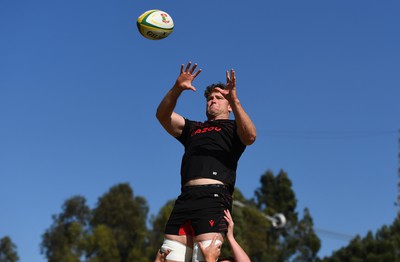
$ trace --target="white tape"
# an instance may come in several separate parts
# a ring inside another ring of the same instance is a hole
[[[205,259],[203,253],[202,253],[200,248],[197,241],[196,243],[195,241],[194,245],[193,252],[192,262],[196,262],[205,261]],[[206,240],[201,242],[203,246],[203,247],[207,247],[211,245],[212,240]],[[215,242],[215,245],[222,243],[221,241],[217,239]]]
[[[177,241],[166,239],[165,238],[163,244],[161,247],[161,252],[163,253],[167,251],[167,250],[171,250],[170,251],[166,258],[169,260],[174,261],[184,262],[191,261],[192,253],[193,253],[193,249]]]

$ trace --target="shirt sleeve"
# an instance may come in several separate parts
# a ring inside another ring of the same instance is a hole
[[[184,117],[185,123],[184,127],[180,136],[176,137],[177,140],[184,145],[189,135],[190,129],[190,127],[192,124],[194,122],[186,118],[185,119]]]

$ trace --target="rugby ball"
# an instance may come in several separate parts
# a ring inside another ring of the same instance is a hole
[[[153,40],[157,40],[164,39],[172,33],[174,27],[174,23],[170,15],[164,11],[158,10],[149,10],[140,15],[137,20],[137,25],[138,29],[142,36],[148,39]]]

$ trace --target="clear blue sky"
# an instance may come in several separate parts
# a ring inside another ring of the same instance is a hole
[[[187,118],[205,120],[204,87],[212,82],[225,81],[225,70],[236,69],[239,98],[259,130],[256,144],[247,148],[239,164],[237,186],[248,199],[259,186],[259,178],[268,168],[277,173],[282,169],[289,173],[298,201],[298,212],[308,206],[322,241],[321,257],[349,243],[348,238],[324,232],[329,231],[351,236],[365,234],[393,221],[396,215],[398,135],[400,124],[400,33],[400,2],[396,0],[374,1],[315,0],[293,1],[143,1],[122,0],[116,1],[72,0],[10,1],[2,0],[0,6],[0,237],[9,235],[17,246],[21,261],[45,261],[39,251],[41,236],[52,223],[51,215],[61,213],[61,206],[68,197],[83,195],[93,208],[99,197],[115,184],[128,182],[136,194],[145,197],[150,207],[150,214],[156,214],[166,201],[177,196],[180,189],[179,168],[183,148],[161,128],[155,117],[156,106],[178,77],[180,65],[190,60],[198,63],[203,70],[194,83],[199,92],[187,92],[182,95],[176,110]],[[136,18],[148,9],[162,9],[171,15],[175,23],[175,31],[163,41],[151,41],[141,37],[136,28]]]

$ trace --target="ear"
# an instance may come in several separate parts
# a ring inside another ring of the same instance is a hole
[[[231,112],[232,112],[232,109],[230,105],[228,105],[228,111]]]

